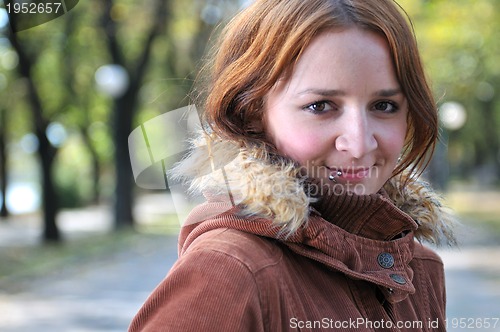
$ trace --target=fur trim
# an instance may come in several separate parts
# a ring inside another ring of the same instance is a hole
[[[257,148],[242,148],[236,143],[203,133],[198,140],[192,141],[193,148],[189,154],[170,171],[170,176],[188,183],[190,195],[208,192],[212,195],[224,196],[235,205],[241,205],[244,216],[256,216],[270,219],[287,234],[292,234],[308,221],[309,215],[309,205],[314,199],[305,194],[303,177],[298,176],[298,169],[292,161],[271,162],[271,158],[265,150]],[[415,233],[416,238],[438,245],[445,243],[456,244],[452,229],[453,217],[442,207],[440,197],[425,183],[412,178],[406,173],[389,180],[384,187],[389,197],[397,207],[414,219],[419,226]]]
[[[416,237],[420,240],[425,240],[433,244],[438,245],[446,244],[453,245],[457,244],[453,229],[456,223],[456,219],[449,209],[445,208],[442,203],[442,197],[435,192],[428,183],[418,179],[412,178],[410,174],[406,173],[402,173],[401,175],[391,178],[384,187],[389,197],[398,208],[413,218],[417,224],[418,228],[415,233]]]

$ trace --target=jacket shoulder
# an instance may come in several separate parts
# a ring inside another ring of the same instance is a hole
[[[172,268],[167,276],[153,292],[133,320],[129,332],[147,331],[264,331],[264,324],[260,286],[256,279],[256,272],[272,262],[272,258],[266,258],[266,253],[275,258],[279,249],[267,244],[264,239],[237,231],[220,228],[204,233],[194,240]]]
[[[234,229],[226,228],[222,228],[209,231],[197,237],[185,252],[184,255],[188,255],[191,253],[202,251],[206,254],[215,253],[221,253],[235,259],[248,268],[250,272],[254,273],[267,267],[276,265],[283,258],[283,252],[276,240]]]
[[[414,253],[414,258],[416,259],[438,263],[439,265],[443,265],[442,259],[440,257],[435,251],[428,247],[422,244],[417,242],[416,244],[415,242]]]

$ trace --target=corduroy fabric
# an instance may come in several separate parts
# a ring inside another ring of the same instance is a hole
[[[241,216],[241,209],[213,198],[193,211],[182,230],[179,239],[179,259],[164,280],[150,296],[131,324],[130,331],[308,331],[329,330],[325,327],[341,327],[333,330],[353,331],[444,331],[445,303],[444,276],[442,262],[435,253],[414,241],[413,232],[417,226],[410,217],[397,208],[382,193],[368,196],[344,195],[329,195],[318,201],[307,223],[291,236],[285,239],[272,221],[262,218]],[[394,259],[394,265],[389,268],[382,267],[377,260],[380,253],[389,253]],[[423,324],[415,328],[398,328],[398,322],[405,324]],[[440,323],[438,329],[430,323],[436,321]]]

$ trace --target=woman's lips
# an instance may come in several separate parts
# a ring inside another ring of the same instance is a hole
[[[344,167],[346,168],[340,167],[328,167],[329,170],[333,172],[339,172],[340,170],[341,174],[336,178],[341,181],[343,181],[342,180],[351,182],[360,181],[366,178],[370,177],[371,169],[370,167]]]
[[[349,181],[361,180],[365,178],[369,177],[370,169],[368,168],[363,169],[354,171],[350,171],[346,172],[342,171],[341,170],[342,174],[339,178],[343,178]]]

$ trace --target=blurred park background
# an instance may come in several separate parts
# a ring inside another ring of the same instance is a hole
[[[0,8],[0,310],[3,293],[9,301],[44,278],[48,280],[72,267],[93,269],[111,264],[116,257],[130,257],[137,265],[128,283],[144,283],[147,272],[140,261],[158,252],[169,257],[141,296],[145,296],[169,269],[169,262],[175,259],[175,236],[180,226],[167,190],[144,190],[134,183],[128,147],[128,137],[134,129],[153,118],[192,103],[191,92],[212,32],[251,0],[88,0],[74,3],[70,11],[55,19],[28,29],[13,31],[5,3]],[[438,100],[441,124],[441,140],[425,176],[446,198],[446,204],[455,211],[462,223],[463,247],[482,251],[444,252],[455,267],[469,258],[471,271],[490,266],[487,278],[473,281],[492,283],[497,288],[486,287],[482,292],[500,294],[499,260],[479,264],[476,257],[488,258],[497,257],[500,241],[500,16],[500,0],[398,0],[411,18],[432,87]],[[450,281],[459,289],[470,282],[463,274]],[[166,128],[165,134],[176,140],[176,128]],[[108,277],[120,279],[125,272],[109,272]],[[492,309],[500,316],[500,300]],[[129,319],[134,310],[130,310],[123,320]]]

